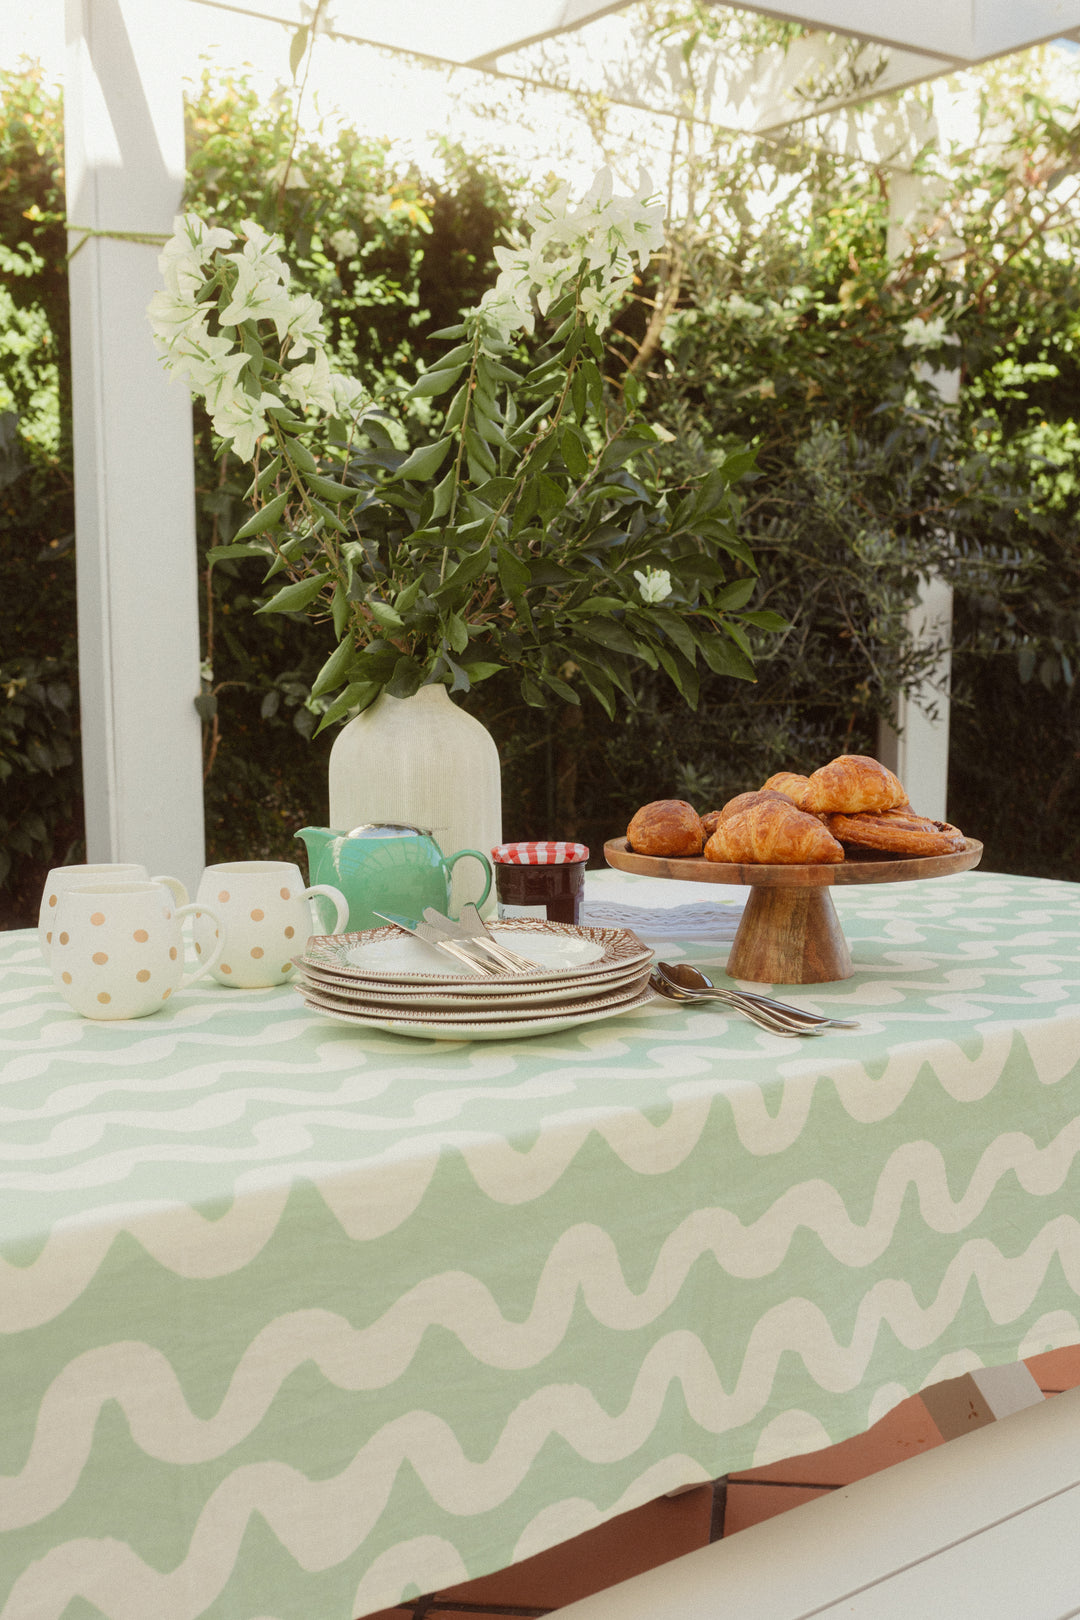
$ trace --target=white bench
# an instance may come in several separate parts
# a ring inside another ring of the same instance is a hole
[[[1080,1388],[1039,1402],[860,1481],[563,1608],[557,1620],[839,1620],[1061,1620],[1080,1615]]]

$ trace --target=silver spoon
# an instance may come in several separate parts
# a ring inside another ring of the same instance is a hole
[[[858,1021],[832,1018],[817,1014],[750,992],[715,986],[709,977],[698,969],[686,963],[672,965],[662,962],[657,964],[660,973],[686,993],[704,998],[715,998],[734,1003],[750,1003],[764,1011],[808,1025],[845,1028],[859,1028]]]
[[[718,999],[736,1011],[740,1012],[752,1022],[771,1033],[787,1037],[795,1037],[823,1034],[826,1026],[808,1025],[799,1021],[787,1020],[746,1003],[722,996],[710,997],[684,991],[654,968],[649,980],[650,987],[661,996],[686,1005],[695,1005],[710,999]]]

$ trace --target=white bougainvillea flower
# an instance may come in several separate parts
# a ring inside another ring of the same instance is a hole
[[[291,353],[298,356],[312,349],[320,351],[325,340],[325,334],[322,324],[322,304],[309,294],[302,292],[291,297],[287,313],[274,316],[276,330],[279,340],[289,339]]]
[[[194,393],[206,396],[208,403],[217,396],[220,382],[231,388],[237,386],[241,372],[248,366],[250,358],[244,351],[236,351],[233,343],[221,336],[212,337],[206,332],[191,331],[180,336],[172,345],[170,351],[170,365],[175,374],[183,379]]]
[[[357,235],[351,228],[343,228],[331,233],[328,239],[330,245],[338,256],[342,258],[351,258],[358,252],[360,243]]]
[[[248,219],[241,222],[240,233],[244,244],[241,250],[241,256],[250,263],[260,265],[266,274],[274,276],[287,286],[291,278],[290,270],[282,255],[284,248],[283,238],[278,233],[269,233],[256,221]]]
[[[583,259],[590,270],[600,273],[601,286],[587,289],[582,298],[586,317],[602,326],[632,283],[632,256],[644,270],[650,254],[663,243],[663,208],[652,200],[651,180],[640,170],[638,189],[630,196],[615,196],[610,169],[601,169],[581,204],[573,207],[565,182],[527,211],[525,218],[531,230],[527,243],[494,249],[500,273],[495,285],[482,299],[480,308],[506,341],[514,331],[534,331],[536,308],[544,315],[572,282]]]
[[[303,408],[333,411],[335,403],[331,387],[331,367],[325,351],[318,350],[313,361],[295,366],[284,372],[279,380],[282,391]]]
[[[167,351],[179,339],[185,337],[197,338],[200,333],[205,334],[207,330],[205,313],[186,292],[179,292],[165,288],[155,292],[148,307],[151,329],[160,346]]]
[[[282,403],[275,395],[266,393],[256,396],[250,395],[240,388],[227,392],[223,389],[219,403],[212,415],[213,427],[220,437],[231,444],[235,454],[244,461],[252,459],[257,441],[268,429],[266,410]]]
[[[291,301],[287,286],[257,259],[247,259],[240,255],[229,255],[229,261],[237,266],[237,276],[229,300],[218,315],[221,326],[237,326],[246,321],[270,320],[287,322],[291,312]]]
[[[356,416],[370,403],[370,396],[357,380],[342,372],[331,372],[330,381],[330,389],[335,413],[341,416]]]
[[[187,214],[174,219],[174,234],[165,245],[158,261],[167,289],[175,295],[193,296],[204,281],[204,268],[217,250],[230,248],[233,241],[232,233],[224,229],[210,226],[197,215]]]
[[[902,343],[904,347],[928,348],[940,346],[947,341],[947,322],[945,317],[937,317],[926,320],[917,316],[904,323]]]
[[[634,570],[634,576],[637,581],[642,601],[647,604],[655,604],[663,601],[673,593],[669,570],[651,568],[644,571]]]

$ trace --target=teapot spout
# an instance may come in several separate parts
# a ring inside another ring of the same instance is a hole
[[[294,837],[304,842],[309,858],[326,847],[335,835],[332,829],[316,827],[305,827],[295,832]]]

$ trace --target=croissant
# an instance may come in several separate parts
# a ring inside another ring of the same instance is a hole
[[[831,813],[851,815],[869,811],[882,811],[907,804],[907,795],[897,777],[872,757],[851,754],[840,756],[811,774],[802,797],[801,808],[814,814]]]
[[[789,804],[793,802],[790,797],[784,793],[766,788],[740,794],[726,803],[719,812],[709,813],[717,819],[710,830],[710,835],[720,821],[725,821],[760,802],[768,803],[774,801]]]
[[[809,778],[786,770],[772,775],[763,785],[762,791],[774,790],[784,794],[799,808],[803,808],[803,798]]]
[[[938,855],[966,849],[966,841],[962,832],[951,824],[918,816],[907,807],[880,812],[849,815],[832,814],[825,817],[825,823],[831,833],[844,844],[907,855]]]
[[[629,824],[626,836],[630,849],[642,854],[661,856],[701,856],[704,840],[704,834],[700,817],[688,802],[676,800],[653,801],[638,809]]]
[[[822,864],[840,862],[845,858],[842,846],[816,817],[806,814],[777,796],[775,801],[760,801],[721,822],[704,847],[706,860],[738,864]]]

